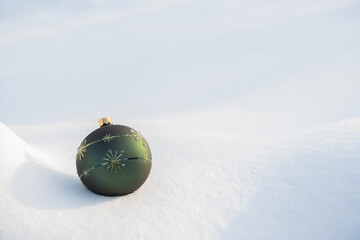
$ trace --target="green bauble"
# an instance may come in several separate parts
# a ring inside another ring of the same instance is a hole
[[[152,164],[152,158],[150,149],[146,141],[138,131],[123,125],[113,125],[110,118],[104,118],[99,120],[100,127],[88,135],[82,142],[77,151],[76,160],[77,172],[84,185],[91,191],[97,194],[109,196],[115,196],[128,194],[133,192],[139,188],[146,180],[150,172]]]

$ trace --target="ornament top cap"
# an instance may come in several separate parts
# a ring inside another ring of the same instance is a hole
[[[99,119],[98,118],[98,123],[100,127],[108,125],[112,125],[113,123],[111,118],[109,117],[104,117]]]

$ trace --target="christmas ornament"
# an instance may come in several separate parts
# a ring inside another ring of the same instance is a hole
[[[150,172],[152,164],[152,158],[150,149],[147,142],[139,132],[126,126],[112,124],[111,118],[107,117],[98,120],[100,127],[88,135],[81,143],[77,151],[76,160],[77,173],[84,185],[91,191],[97,194],[109,196],[125,195],[133,192],[139,188],[146,180]]]

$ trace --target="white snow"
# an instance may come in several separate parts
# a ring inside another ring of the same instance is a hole
[[[21,239],[283,239],[311,240],[316,239],[360,240],[360,93],[360,29],[359,0],[230,1],[200,0],[143,0],[17,1],[2,0],[0,7],[0,240]],[[93,194],[84,187],[76,174],[75,159],[76,149],[85,136],[95,129],[97,119],[110,114],[115,123],[127,125],[141,131],[148,140],[153,154],[153,168],[147,181],[138,191],[127,196],[110,198]]]
[[[40,148],[49,150],[45,153],[28,145],[4,124],[0,124],[0,193],[0,239],[7,239],[181,239],[358,239],[360,220],[360,119],[352,119],[295,134],[279,137],[254,137],[239,134],[217,135],[204,135],[198,132],[188,133],[161,131],[151,135],[150,146],[153,152],[153,168],[147,182],[135,193],[121,197],[104,197],[93,194],[84,187],[75,172],[75,160],[68,157],[63,149],[63,154],[55,151],[55,145],[63,145],[50,140]],[[64,125],[62,129],[58,126],[57,131],[67,131],[68,126]],[[68,152],[75,154],[76,148],[67,148]],[[43,137],[50,133],[40,133]]]

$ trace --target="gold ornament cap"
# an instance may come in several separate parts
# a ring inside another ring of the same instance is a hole
[[[109,117],[104,117],[99,119],[98,118],[98,123],[100,127],[108,125],[112,125],[113,123],[111,118]]]

